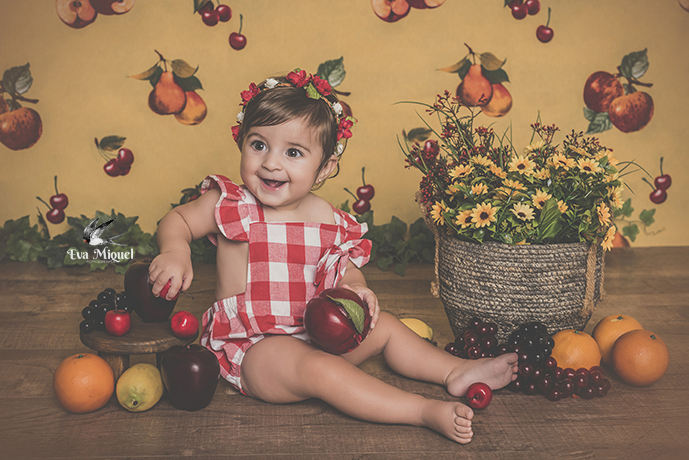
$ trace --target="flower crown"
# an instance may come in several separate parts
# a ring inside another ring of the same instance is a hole
[[[346,140],[352,137],[351,127],[358,121],[355,118],[345,115],[342,105],[338,102],[333,102],[328,98],[332,93],[332,88],[328,81],[323,79],[316,75],[307,74],[305,70],[297,69],[289,73],[286,77],[287,82],[281,82],[273,78],[266,79],[264,83],[258,85],[251,83],[248,90],[241,92],[242,101],[240,104],[243,108],[237,115],[237,120],[238,124],[232,127],[232,132],[233,138],[237,143],[238,133],[244,118],[244,111],[248,103],[257,95],[263,91],[272,89],[278,87],[285,87],[292,86],[305,89],[307,97],[318,100],[322,100],[326,103],[333,113],[338,123],[337,140],[334,154],[340,156],[344,151]]]

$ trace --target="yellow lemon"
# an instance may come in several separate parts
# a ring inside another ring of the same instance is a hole
[[[414,318],[404,318],[400,320],[400,321],[421,337],[431,342],[433,338],[433,332],[432,328],[422,321],[418,319]]]
[[[133,412],[140,412],[148,410],[156,404],[161,398],[164,391],[164,387],[160,372],[155,366],[145,363],[141,363],[133,366],[126,370],[120,377],[117,383],[116,390],[117,399],[122,406],[126,409]]]

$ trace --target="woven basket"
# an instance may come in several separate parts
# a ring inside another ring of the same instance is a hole
[[[493,242],[479,244],[462,241],[440,231],[436,233],[436,268],[437,282],[432,289],[442,301],[453,332],[456,336],[461,334],[471,318],[477,317],[484,321],[493,321],[500,327],[497,335],[498,341],[504,341],[512,330],[529,321],[540,321],[547,325],[549,333],[569,328],[583,330],[603,293],[604,252],[600,246],[581,243],[542,245],[510,245]]]

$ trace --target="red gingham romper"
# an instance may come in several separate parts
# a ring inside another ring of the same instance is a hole
[[[203,181],[201,193],[218,186],[222,194],[215,208],[215,219],[224,237],[230,240],[249,242],[249,250],[246,292],[218,301],[203,315],[203,330],[200,343],[215,353],[220,363],[221,375],[243,393],[240,378],[241,363],[249,347],[265,337],[275,334],[290,335],[310,342],[303,326],[303,313],[307,302],[324,289],[336,286],[343,277],[349,260],[359,267],[363,266],[370,258],[371,242],[361,237],[367,232],[366,223],[360,224],[349,213],[333,208],[336,224],[301,222],[264,222],[262,205],[248,190],[235,184],[224,176],[210,175]],[[217,246],[217,235],[208,235],[209,239]]]

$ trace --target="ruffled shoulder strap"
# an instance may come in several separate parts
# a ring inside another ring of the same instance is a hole
[[[213,188],[219,188],[222,194],[215,206],[215,220],[223,236],[230,240],[249,241],[249,229],[251,222],[262,219],[262,212],[256,201],[255,197],[243,187],[236,184],[226,177],[221,175],[208,175],[201,185],[201,194]],[[217,245],[217,239],[215,235],[209,235],[209,239]]]

